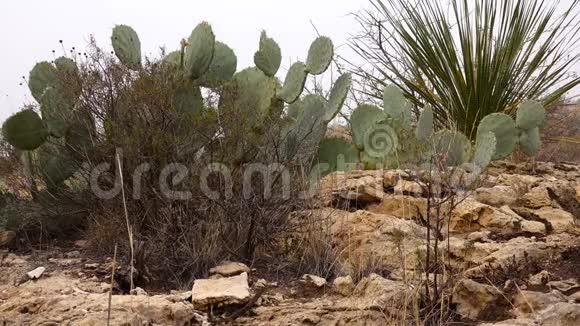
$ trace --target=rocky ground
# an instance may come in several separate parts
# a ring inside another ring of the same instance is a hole
[[[423,304],[418,298],[425,297],[425,286],[451,295],[443,296],[444,313],[441,322],[455,320],[467,325],[580,325],[580,220],[580,166],[564,164],[538,164],[534,175],[521,166],[503,163],[491,169],[477,190],[460,192],[453,198],[455,209],[449,214],[442,212],[441,233],[436,235],[433,219],[427,220],[427,195],[415,178],[404,171],[335,173],[324,180],[317,208],[293,214],[296,221],[310,221],[308,230],[297,232],[295,240],[308,233],[319,232],[336,256],[336,276],[328,279],[313,275],[278,283],[271,279],[260,279],[260,272],[239,263],[226,263],[213,269],[208,279],[195,281],[192,291],[176,291],[160,294],[149,294],[138,288],[130,295],[113,294],[111,298],[111,325],[390,325],[415,324],[424,315]],[[17,255],[7,250],[0,251],[0,325],[105,325],[107,320],[112,259],[91,259],[83,254],[83,243],[77,243],[77,247],[66,250],[53,249],[30,256]],[[428,232],[438,238],[439,254],[446,266],[427,278],[423,271],[426,252],[425,240]],[[9,242],[11,235],[4,232],[0,241]]]

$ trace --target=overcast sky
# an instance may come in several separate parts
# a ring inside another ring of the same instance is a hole
[[[254,53],[258,46],[260,31],[263,29],[280,44],[284,58],[282,68],[288,68],[290,60],[305,59],[310,43],[317,35],[310,21],[315,25],[319,32],[332,38],[336,46],[344,45],[350,33],[355,33],[356,24],[349,14],[367,6],[367,0],[193,0],[186,1],[166,0],[102,0],[96,1],[62,0],[0,0],[0,72],[0,122],[19,109],[23,102],[29,102],[33,100],[26,86],[19,86],[22,76],[26,76],[36,62],[53,59],[52,49],[56,50],[58,55],[63,54],[58,40],[63,39],[66,48],[85,49],[89,34],[94,34],[100,46],[110,48],[110,35],[112,27],[117,24],[131,25],[139,34],[144,54],[158,54],[159,46],[166,45],[168,50],[177,49],[182,38],[187,37],[198,23],[205,20],[211,24],[217,39],[229,45],[236,52],[238,59],[238,69],[252,65]]]
[[[368,0],[193,0],[186,1],[166,0],[100,0],[96,1],[66,0],[0,0],[0,42],[2,49],[0,53],[0,123],[19,109],[24,102],[31,102],[32,98],[26,85],[19,86],[22,76],[26,76],[36,62],[55,59],[51,50],[56,50],[58,55],[63,54],[58,40],[62,39],[67,49],[73,46],[82,51],[86,46],[89,35],[94,34],[101,47],[110,48],[110,35],[112,27],[117,24],[130,24],[139,34],[144,54],[158,54],[159,46],[165,45],[168,50],[178,49],[180,39],[188,36],[195,25],[204,20],[210,22],[218,40],[223,41],[233,48],[238,57],[238,69],[252,65],[253,55],[258,45],[260,30],[265,29],[280,45],[284,56],[283,68],[289,68],[290,62],[299,59],[304,60],[310,43],[317,35],[311,21],[321,34],[331,37],[340,54],[349,51],[345,44],[349,35],[356,33],[358,26],[349,14],[369,6]],[[564,7],[573,0],[563,0]]]

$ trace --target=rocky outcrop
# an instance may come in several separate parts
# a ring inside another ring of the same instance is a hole
[[[248,283],[248,274],[245,272],[239,275],[225,278],[211,279],[199,279],[194,282],[192,292],[192,302],[195,308],[200,309],[205,309],[211,307],[216,307],[234,304],[244,304],[250,297],[250,289]]]

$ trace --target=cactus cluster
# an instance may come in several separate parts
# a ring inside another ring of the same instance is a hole
[[[433,111],[429,105],[423,108],[413,133],[411,103],[405,99],[401,90],[394,86],[387,86],[384,91],[383,108],[365,104],[359,106],[351,115],[350,122],[353,137],[352,144],[340,139],[326,140],[322,142],[318,152],[318,163],[327,163],[326,173],[338,170],[347,170],[352,168],[353,159],[352,150],[356,149],[358,153],[356,164],[365,168],[374,169],[378,167],[392,168],[405,166],[426,167],[434,163],[464,168],[470,171],[480,172],[486,168],[491,161],[507,157],[519,146],[520,150],[529,156],[536,156],[540,145],[539,128],[544,121],[545,111],[542,105],[536,102],[529,101],[522,103],[517,112],[515,121],[509,115],[497,113],[484,117],[478,128],[475,146],[462,132],[451,130],[434,131]]]
[[[304,152],[301,160],[308,164],[325,135],[327,125],[340,111],[351,85],[351,76],[347,73],[337,79],[328,100],[318,95],[308,95],[301,98],[308,76],[323,74],[332,62],[334,51],[332,41],[326,37],[318,37],[310,46],[305,62],[297,62],[291,65],[282,83],[276,76],[281,68],[282,56],[280,46],[264,32],[261,33],[254,59],[255,66],[237,72],[237,58],[233,50],[225,44],[217,41],[211,26],[205,21],[195,27],[188,38],[181,41],[180,49],[164,56],[157,64],[174,72],[176,86],[172,95],[172,105],[177,113],[195,116],[206,112],[235,110],[249,117],[252,125],[248,132],[248,138],[257,139],[258,147],[264,143],[262,134],[265,126],[279,126],[283,153],[289,156]],[[79,163],[73,153],[85,146],[90,146],[92,132],[95,128],[90,116],[80,118],[77,108],[82,88],[63,83],[63,76],[74,74],[81,80],[76,61],[63,57],[51,62],[40,62],[30,72],[29,85],[30,91],[39,104],[41,116],[32,108],[21,111],[4,122],[3,133],[6,140],[20,150],[29,151],[38,150],[42,174],[56,183],[64,181],[75,172],[66,161],[70,160]],[[145,68],[142,57],[141,42],[136,31],[128,25],[118,25],[113,28],[111,38],[112,47],[119,64],[138,73],[133,74],[137,79]],[[217,108],[206,108],[202,90],[203,86],[220,91],[220,100]],[[54,143],[65,144],[70,153],[56,153]]]

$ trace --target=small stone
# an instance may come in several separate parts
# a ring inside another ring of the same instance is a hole
[[[394,193],[400,195],[407,194],[415,196],[422,196],[423,194],[423,184],[419,182],[410,181],[404,180],[399,180],[397,184],[394,188]]]
[[[130,291],[130,293],[133,295],[139,295],[148,296],[148,293],[143,289],[139,287],[137,287]]]
[[[78,240],[74,242],[75,247],[82,248],[86,248],[88,245],[88,241],[86,240]]]
[[[27,274],[28,278],[32,280],[39,279],[46,270],[46,268],[44,267],[39,267],[29,272],[27,272]]]
[[[72,252],[68,252],[64,255],[68,258],[77,258],[81,256],[81,253],[78,251],[70,251]]]
[[[211,305],[220,306],[232,304],[239,304],[244,303],[249,299],[250,295],[248,283],[248,274],[245,272],[239,275],[231,277],[212,280],[213,279],[199,279],[194,282],[192,293],[192,302],[196,308],[201,307],[205,308]]]
[[[334,280],[333,285],[336,292],[344,296],[348,296],[351,295],[355,288],[355,286],[351,276],[350,275],[342,277],[338,277]]]
[[[321,288],[327,284],[327,280],[323,278],[318,276],[309,274],[306,274],[300,279],[307,285],[313,286],[317,288]]]
[[[551,277],[550,273],[547,271],[543,270],[541,272],[530,277],[529,281],[528,279],[528,284],[531,286],[542,286],[546,285],[549,281]]]
[[[263,288],[267,286],[268,286],[268,282],[266,280],[262,279],[258,279],[254,284],[254,287],[259,288]]]
[[[209,272],[211,276],[217,274],[226,277],[238,275],[244,273],[244,272],[249,274],[250,270],[248,266],[242,263],[236,262],[224,262],[218,266],[211,268]]]

